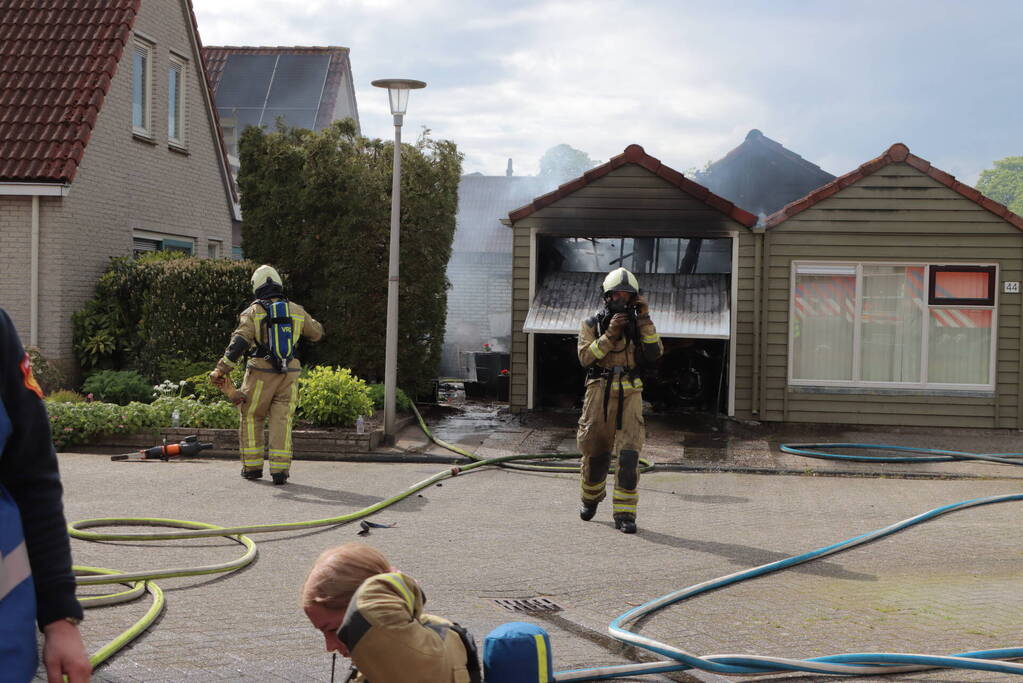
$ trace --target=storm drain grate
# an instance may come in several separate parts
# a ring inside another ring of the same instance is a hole
[[[509,611],[518,612],[558,612],[562,610],[562,606],[546,598],[518,598],[516,599],[494,599],[495,604]]]

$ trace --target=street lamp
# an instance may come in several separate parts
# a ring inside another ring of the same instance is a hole
[[[372,81],[372,86],[387,88],[395,130],[393,162],[388,281],[385,354],[384,427],[385,437],[393,440],[395,436],[395,422],[398,316],[400,186],[401,165],[400,160],[401,128],[408,101],[410,90],[424,88],[426,83],[418,80],[400,79],[381,79]]]

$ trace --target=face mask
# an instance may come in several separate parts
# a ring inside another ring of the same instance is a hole
[[[618,313],[625,313],[628,305],[627,302],[618,300],[609,300],[607,303],[607,307],[610,312],[615,314]]]

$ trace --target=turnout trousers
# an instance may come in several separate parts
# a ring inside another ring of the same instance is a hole
[[[613,518],[635,520],[638,500],[639,454],[645,441],[645,425],[642,413],[642,391],[637,389],[628,390],[624,393],[621,429],[617,429],[618,391],[612,390],[608,399],[605,418],[605,378],[587,384],[582,412],[578,424],[577,443],[582,456],[581,475],[581,501],[592,505],[606,498],[606,479],[612,459],[617,459],[613,498]]]
[[[248,399],[240,407],[241,416],[239,434],[240,457],[244,468],[250,470],[262,470],[264,457],[264,426],[269,417],[269,450],[270,472],[289,472],[292,456],[292,425],[294,413],[298,402],[298,370],[282,373],[249,365],[246,370],[241,390]]]

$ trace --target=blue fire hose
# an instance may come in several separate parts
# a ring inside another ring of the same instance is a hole
[[[662,596],[617,617],[609,626],[610,634],[624,643],[644,649],[668,659],[659,662],[619,665],[557,672],[554,679],[559,682],[603,680],[632,676],[696,669],[722,674],[739,675],[759,675],[790,672],[805,672],[836,675],[874,675],[917,671],[935,668],[966,669],[1023,675],[1023,664],[1001,660],[1023,658],[1023,647],[964,652],[951,655],[936,655],[901,653],[846,653],[806,659],[752,655],[697,655],[628,630],[627,625],[666,607],[704,593],[775,572],[859,546],[946,514],[984,505],[1023,500],[1023,494],[1008,494],[973,499],[939,507],[880,529],[798,555],[699,583]],[[830,444],[782,444],[782,452],[809,457],[867,462],[942,462],[964,460],[976,460],[1017,465],[1023,464],[1023,453],[986,454],[877,444],[834,443]],[[921,455],[845,455],[829,451],[837,449],[851,450],[889,451]]]

